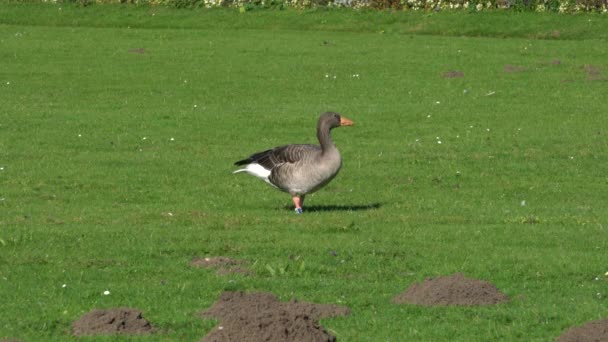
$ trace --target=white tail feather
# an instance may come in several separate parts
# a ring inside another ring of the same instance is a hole
[[[245,172],[258,178],[261,179],[269,184],[270,184],[274,186],[275,185],[270,182],[269,177],[271,173],[271,170],[269,170],[257,163],[250,163],[252,164],[248,164],[245,168],[234,171],[233,173]]]

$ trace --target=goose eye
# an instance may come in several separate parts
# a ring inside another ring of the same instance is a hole
[[[336,114],[334,115],[335,119],[337,119],[339,122],[341,118],[340,119],[340,115]]]

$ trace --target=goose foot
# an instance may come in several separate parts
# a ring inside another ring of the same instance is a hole
[[[295,211],[297,214],[301,214],[303,212],[302,208],[303,200],[303,196],[293,196],[292,199],[294,203],[295,207]]]

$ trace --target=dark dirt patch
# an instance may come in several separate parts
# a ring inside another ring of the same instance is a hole
[[[464,73],[460,71],[446,71],[448,72],[444,72],[442,75],[443,78],[460,78],[464,77]]]
[[[143,54],[146,53],[146,49],[142,48],[135,48],[133,49],[129,49],[128,52],[133,53],[139,54]]]
[[[586,72],[588,76],[599,76],[601,73],[601,71],[599,67],[591,65],[586,65],[583,67]]]
[[[242,260],[238,260],[226,257],[218,256],[216,257],[194,258],[190,263],[190,267],[195,267],[211,269],[216,269],[218,275],[225,275],[232,274],[236,273],[246,275],[250,274],[250,271],[242,266],[248,262]]]
[[[587,75],[587,80],[592,81],[604,81],[608,80],[608,78],[603,76],[602,72],[600,68],[600,67],[592,65],[584,65],[583,67]]]
[[[234,341],[252,342],[259,341],[277,342],[290,341],[336,341],[335,337],[328,332],[319,324],[318,320],[327,317],[348,315],[351,311],[343,306],[307,303],[293,300],[288,302],[279,302],[274,294],[266,293],[224,292],[213,306],[200,314],[205,318],[217,318],[221,323],[200,341],[203,342]]]
[[[508,296],[502,293],[493,285],[485,281],[465,278],[462,274],[458,273],[453,275],[427,279],[423,282],[414,284],[407,289],[404,293],[400,294],[393,299],[393,302],[399,304],[405,303],[428,306],[439,305],[462,305],[466,306],[481,305],[490,305],[505,302],[509,300]]]
[[[592,321],[582,326],[574,327],[569,329],[563,334],[556,339],[556,342],[591,342],[608,341],[608,319]]]
[[[552,60],[544,62],[538,62],[539,66],[544,66],[551,65],[555,66],[563,64],[562,63],[562,61],[558,59],[553,59],[555,60]]]
[[[507,73],[510,73],[523,72],[527,70],[527,68],[520,66],[512,65],[508,64],[504,66],[503,71]]]
[[[117,334],[146,334],[155,331],[150,323],[143,318],[140,310],[128,308],[115,308],[104,310],[94,310],[87,313],[78,320],[73,323],[73,334],[77,336],[88,335]]]

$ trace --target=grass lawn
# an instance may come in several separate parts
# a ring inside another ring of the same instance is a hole
[[[23,341],[71,341],[71,323],[90,309],[128,306],[140,309],[161,332],[135,340],[158,341],[199,341],[217,322],[197,317],[226,290],[268,291],[283,299],[347,305],[353,314],[321,321],[341,341],[551,341],[569,327],[608,316],[608,130],[608,43],[608,17],[596,15],[547,15],[523,13],[414,13],[326,11],[196,11],[112,6],[0,5],[0,325],[0,338],[17,338]],[[290,197],[249,176],[232,174],[233,162],[260,150],[287,143],[316,143],[314,128],[321,111],[339,111],[357,124],[332,131],[343,158],[343,169],[328,187],[307,198],[304,215],[293,214]],[[417,281],[457,272],[491,282],[512,298],[509,303],[486,307],[423,307],[391,304],[391,299]],[[249,261],[252,275],[221,275],[187,266],[192,257],[225,256]],[[124,340],[121,336],[94,340]]]

